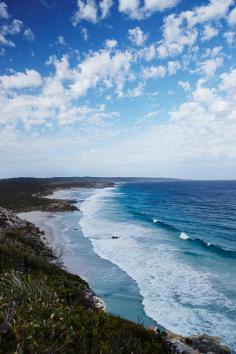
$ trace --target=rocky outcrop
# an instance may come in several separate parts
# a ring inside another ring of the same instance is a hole
[[[226,346],[221,344],[219,337],[210,336],[206,334],[189,336],[187,337],[181,336],[169,331],[166,331],[166,341],[172,353],[193,354],[203,354],[208,353],[208,354],[212,353],[217,354],[229,354],[231,353],[230,349]]]
[[[43,209],[45,210],[43,211],[56,212],[73,211],[78,211],[79,209],[74,205],[72,204],[76,202],[77,201],[56,201],[51,203]]]
[[[22,231],[29,235],[39,236],[44,234],[44,232],[42,231],[37,227],[33,224],[25,220],[19,218],[16,214],[9,210],[4,208],[0,207],[0,231],[7,230],[5,231],[12,230]]]

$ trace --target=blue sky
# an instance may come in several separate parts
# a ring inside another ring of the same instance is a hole
[[[59,176],[82,175],[105,176],[140,176],[215,179],[236,179],[236,173],[236,9],[234,0],[189,1],[185,0],[42,0],[28,1],[0,0],[0,177],[23,176]]]

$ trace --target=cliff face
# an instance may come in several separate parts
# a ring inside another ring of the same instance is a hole
[[[31,224],[27,222],[23,220],[22,220],[16,215],[12,212],[11,211],[4,208],[0,207],[0,228],[3,232],[4,228],[5,230],[13,228],[16,228],[27,227],[27,223],[28,225]]]

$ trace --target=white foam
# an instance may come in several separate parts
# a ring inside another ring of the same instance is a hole
[[[185,232],[181,232],[180,236],[179,237],[180,239],[185,240],[190,239],[190,238]]]
[[[162,230],[154,230],[134,222],[118,222],[102,211],[111,200],[114,192],[112,188],[98,190],[81,205],[82,217],[80,222],[84,235],[90,238],[95,252],[103,258],[112,262],[129,274],[138,284],[143,300],[144,309],[146,313],[164,327],[180,334],[187,335],[203,332],[219,336],[229,342],[233,343],[233,331],[228,328],[235,328],[235,324],[231,318],[223,314],[227,311],[232,311],[234,304],[214,287],[211,273],[201,272],[183,261],[179,255],[179,249],[174,246],[167,233]],[[113,240],[111,235],[119,235],[119,239]],[[188,235],[181,233],[183,239],[187,239]]]
[[[154,218],[153,219],[153,223],[155,223],[159,222],[159,220]]]

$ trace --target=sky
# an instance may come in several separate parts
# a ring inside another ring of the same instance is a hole
[[[165,177],[200,179],[236,179],[236,0],[23,0],[0,0],[0,178],[23,176],[120,176]]]

